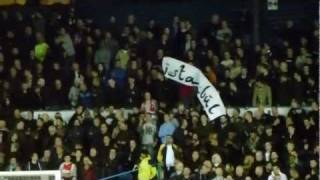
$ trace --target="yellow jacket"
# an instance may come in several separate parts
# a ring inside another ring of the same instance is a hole
[[[152,157],[148,156],[142,160],[139,165],[138,176],[138,180],[150,180],[154,178],[156,176],[157,172],[156,168],[151,165],[150,165],[149,161],[151,158]]]

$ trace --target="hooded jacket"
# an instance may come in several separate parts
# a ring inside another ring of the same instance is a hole
[[[138,176],[138,180],[150,180],[154,178],[156,176],[157,172],[156,168],[152,166],[149,162],[151,159],[150,155],[146,156],[148,157],[143,158],[139,164]]]

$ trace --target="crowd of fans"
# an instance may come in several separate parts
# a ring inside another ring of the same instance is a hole
[[[0,116],[0,169],[9,171],[30,170],[61,169],[66,179],[81,179],[90,180],[108,176],[131,169],[139,162],[140,151],[147,150],[151,157],[151,162],[159,166],[158,171],[159,177],[166,179],[226,179],[231,180],[250,179],[254,180],[265,179],[272,173],[279,174],[279,169],[291,179],[318,179],[318,126],[318,48],[319,28],[317,24],[306,31],[302,31],[291,21],[286,22],[283,28],[278,32],[279,40],[275,42],[263,43],[254,47],[248,42],[244,42],[244,35],[217,14],[212,15],[211,19],[201,27],[194,28],[191,22],[178,16],[174,17],[171,26],[162,26],[152,19],[146,26],[139,24],[134,15],[128,15],[126,26],[119,26],[117,17],[111,17],[107,27],[99,27],[93,20],[76,18],[73,12],[67,14],[34,12],[30,14],[1,11],[0,22]],[[210,81],[217,87],[226,106],[254,106],[260,108],[255,112],[246,111],[242,116],[236,107],[231,116],[222,117],[210,123],[195,98],[196,89],[169,81],[164,78],[161,68],[161,61],[164,56],[175,57],[198,67],[205,73]],[[58,111],[52,120],[46,113],[35,118],[30,111],[25,118],[21,116],[21,110],[60,110],[74,108],[75,112],[71,119],[63,119]],[[279,115],[276,106],[291,106],[288,115]],[[274,106],[270,114],[264,112],[264,106]],[[121,108],[130,108],[133,112],[126,116]],[[311,106],[311,110],[306,111],[302,106]]]

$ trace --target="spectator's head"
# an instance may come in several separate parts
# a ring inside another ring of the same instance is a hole
[[[89,153],[90,157],[96,157],[98,153],[97,154],[97,149],[93,147],[91,148],[90,149]]]
[[[117,155],[117,152],[115,148],[111,148],[113,149],[110,149],[109,154],[109,159],[112,160],[116,159]]]
[[[32,153],[31,157],[31,161],[34,163],[38,161],[39,159],[38,154],[36,153]]]
[[[141,152],[140,156],[140,160],[142,160],[146,158],[150,157],[150,154],[148,150],[144,149],[142,149]]]
[[[212,166],[211,162],[207,160],[205,160],[202,164],[201,166],[200,173],[205,174],[207,174],[211,172]]]
[[[222,163],[222,159],[221,156],[217,153],[216,153],[212,155],[211,160],[211,161],[214,166],[218,166]]]
[[[255,176],[258,177],[262,177],[264,173],[264,170],[262,166],[256,166],[255,169]]]
[[[36,37],[36,41],[39,43],[41,43],[45,41],[43,34],[40,32],[36,32],[35,37]]]
[[[272,150],[272,146],[271,142],[266,142],[264,146],[265,147],[265,151],[271,152]]]
[[[227,163],[225,166],[225,172],[226,174],[230,174],[230,175],[234,173],[234,165],[233,167],[232,163]]]
[[[203,113],[200,117],[200,121],[202,126],[206,126],[208,123],[208,119],[206,115],[204,114]]]
[[[111,141],[109,136],[107,135],[106,134],[103,138],[103,143],[105,146],[109,146],[110,145],[110,141]]]
[[[294,151],[295,150],[295,146],[293,142],[288,142],[286,145],[287,151],[290,152]]]
[[[184,166],[183,162],[182,162],[178,160],[178,161],[175,162],[175,169],[176,173],[180,175],[181,174],[183,174]]]
[[[83,159],[83,163],[84,167],[89,166],[89,167],[92,166],[93,163],[92,162],[90,158],[91,157],[85,156]]]
[[[173,143],[173,138],[171,136],[167,136],[166,139],[166,144],[168,145],[172,145]]]
[[[183,176],[185,179],[189,179],[191,175],[191,169],[188,167],[184,167],[183,172]]]
[[[16,126],[16,129],[19,130],[24,130],[25,129],[25,125],[24,121],[19,121]]]
[[[195,150],[192,152],[192,156],[191,156],[193,161],[195,162],[195,161],[199,160],[200,156],[200,155],[199,151]]]
[[[244,175],[244,170],[243,166],[239,165],[236,167],[235,173],[237,177],[243,177]]]
[[[255,159],[258,163],[259,162],[263,161],[263,155],[262,151],[257,151],[255,154]]]
[[[311,159],[309,162],[309,165],[311,169],[313,169],[317,168],[318,164],[316,160],[315,159]]]
[[[48,131],[50,136],[54,136],[56,133],[56,127],[52,125],[48,127]]]
[[[280,172],[281,174],[280,167],[278,165],[274,165],[272,168],[272,172],[275,177],[280,177]]]
[[[31,26],[26,26],[24,30],[25,35],[30,36],[33,34],[33,30]]]
[[[271,154],[271,159],[273,162],[277,162],[279,159],[278,153],[273,151]]]
[[[54,141],[54,146],[57,147],[62,147],[63,145],[62,139],[60,137],[56,137]]]
[[[215,170],[215,173],[217,177],[222,177],[223,175],[223,169],[221,167],[217,167]]]
[[[67,163],[71,163],[71,156],[68,154],[64,156],[64,162]]]
[[[16,157],[11,157],[9,162],[11,166],[12,165],[14,166],[17,165],[18,165]]]
[[[50,158],[51,156],[51,151],[49,149],[45,149],[43,153],[43,157],[46,158]]]

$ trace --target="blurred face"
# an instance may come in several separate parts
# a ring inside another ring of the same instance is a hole
[[[278,154],[276,152],[272,152],[271,155],[271,159],[273,160],[277,160],[278,158]]]
[[[38,161],[38,154],[34,153],[32,155],[32,161]]]
[[[136,147],[136,145],[137,145],[135,140],[130,140],[130,147]]]
[[[309,162],[311,168],[316,168],[317,166],[317,161],[315,160],[310,160],[310,164]]]
[[[178,161],[175,165],[175,167],[176,171],[182,173],[183,171],[184,166],[183,163]]]
[[[90,151],[90,156],[92,157],[96,157],[97,153],[97,150],[95,148],[91,148]]]
[[[115,159],[116,157],[116,150],[115,149],[111,149],[109,153],[109,158],[111,159]]]
[[[51,151],[49,150],[45,150],[44,153],[44,157],[48,157],[47,158],[51,156]]]
[[[110,138],[108,136],[104,136],[103,141],[105,145],[109,145],[110,143]]]
[[[77,150],[75,156],[77,157],[81,157],[82,156],[82,152],[79,150]]]
[[[263,168],[261,166],[258,166],[255,168],[255,172],[256,176],[260,176],[259,177],[263,175]]]
[[[204,174],[208,174],[211,170],[212,166],[210,162],[208,161],[204,161],[201,168],[201,172]]]
[[[257,151],[255,155],[256,161],[262,161],[263,159],[263,155],[261,151]]]
[[[107,133],[108,129],[106,124],[102,124],[100,127],[100,130],[102,134],[103,134]]]
[[[287,143],[287,150],[290,152],[294,150],[294,144],[292,143]]]
[[[223,176],[223,172],[222,167],[221,169],[220,167],[216,169],[215,172],[217,176]]]
[[[219,154],[213,154],[212,158],[211,159],[212,163],[215,164],[221,164],[222,160]]]
[[[265,143],[265,150],[267,151],[271,151],[272,150],[272,146],[270,142],[266,142],[268,143]]]
[[[58,146],[62,146],[62,142],[61,138],[56,138],[55,141],[55,145]]]
[[[190,177],[191,172],[190,168],[186,167],[183,169],[183,176],[186,177]]]
[[[244,171],[242,166],[237,166],[236,169],[236,175],[239,176],[243,176]]]
[[[273,172],[275,175],[276,176],[280,176],[280,170],[278,166],[274,166],[273,168]]]
[[[193,151],[192,156],[193,161],[194,160],[198,160],[199,158],[199,152],[197,151]]]
[[[145,92],[145,100],[150,100],[151,99],[151,95],[148,91],[146,94]]]
[[[205,126],[206,125],[208,121],[206,115],[201,115],[200,120],[201,120],[201,124]]]
[[[68,155],[64,157],[65,162],[67,162],[67,163],[71,162],[71,156]]]
[[[15,159],[14,157],[10,159],[10,164],[14,165],[17,164],[16,157]]]
[[[296,129],[292,126],[290,126],[288,127],[288,131],[290,134],[294,134],[295,130]]]

